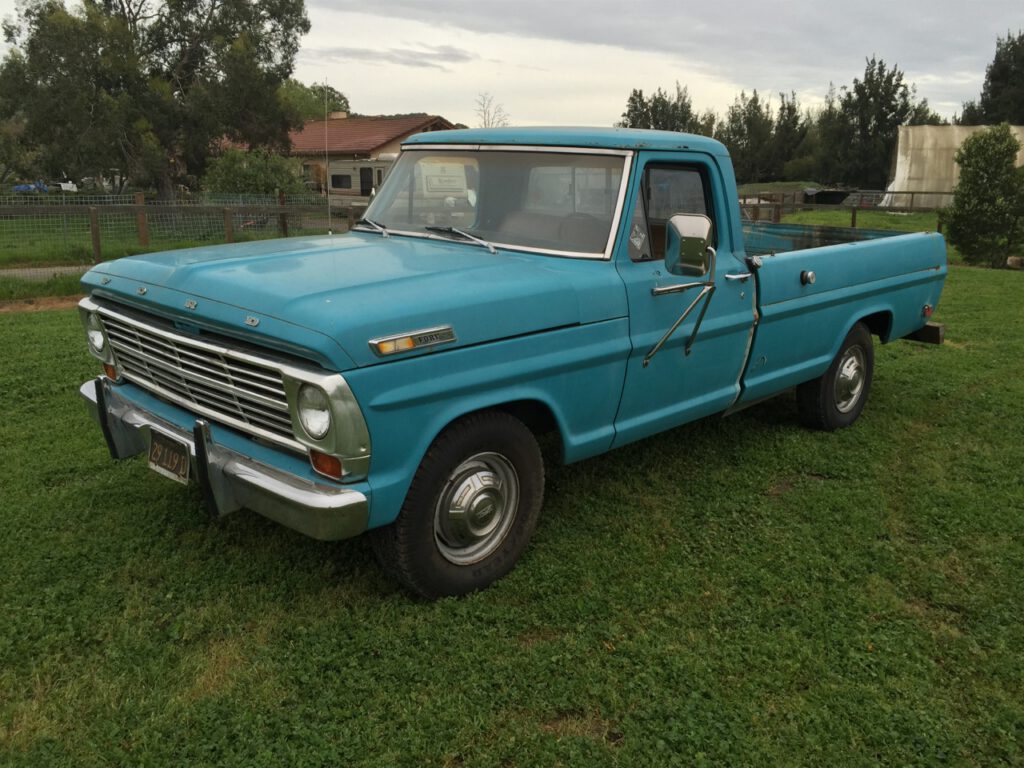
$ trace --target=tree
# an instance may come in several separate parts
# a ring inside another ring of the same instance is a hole
[[[476,101],[476,112],[478,120],[478,127],[484,128],[505,127],[510,124],[510,119],[503,107],[500,103],[495,103],[494,98],[490,93],[485,92],[478,94]]]
[[[0,184],[5,184],[13,178],[35,176],[34,169],[36,157],[29,144],[25,131],[25,122],[21,114],[15,113],[11,116],[0,118]]]
[[[907,119],[906,125],[910,126],[929,125],[949,125],[947,120],[931,109],[927,99],[923,99],[919,102],[912,102],[912,106],[910,114]],[[911,90],[912,95],[916,93],[916,89],[912,85]]]
[[[795,93],[790,94],[780,93],[780,104],[775,114],[770,147],[767,175],[771,180],[788,178],[785,168],[797,155],[800,148],[805,142],[808,131],[808,117],[801,113]]]
[[[711,135],[717,119],[712,111],[699,116],[694,109],[687,89],[676,81],[674,94],[670,94],[659,87],[650,98],[645,98],[642,90],[634,89],[627,100],[626,110],[622,115],[618,127],[640,128],[704,134]]]
[[[949,241],[958,248],[969,263],[984,263],[996,268],[1005,266],[1008,257],[1024,245],[1024,169],[1016,167],[1016,157],[1022,146],[1005,123],[995,127],[975,133],[966,139],[954,157],[960,168],[960,178],[954,190],[953,204],[942,214]]]
[[[851,152],[853,139],[853,126],[844,114],[839,97],[834,87],[830,84],[824,106],[818,112],[812,130],[815,158],[813,175],[820,181],[827,184],[844,183],[848,178],[849,157]]]
[[[1006,38],[997,38],[995,56],[987,68],[981,95],[979,101],[966,102],[958,121],[964,125],[994,124],[1004,122],[1016,125],[1024,125],[1024,31],[1020,31],[1016,36],[1007,33]]]
[[[343,93],[326,84],[315,84],[308,86],[293,78],[289,78],[280,86],[278,97],[284,107],[294,115],[297,122],[324,119],[325,113],[350,111],[349,100]]]
[[[652,127],[650,106],[641,89],[633,89],[628,97],[626,108],[622,115],[622,120],[616,125],[619,127],[648,129]]]
[[[244,194],[271,194],[277,192],[296,194],[304,191],[298,161],[260,149],[245,151],[230,148],[210,162],[202,183],[203,188],[212,192]]]
[[[892,158],[898,142],[899,126],[907,124],[914,110],[911,88],[904,83],[903,72],[896,67],[888,68],[883,60],[873,57],[867,61],[863,81],[855,78],[851,88],[843,88],[839,100],[841,114],[851,130],[847,133],[850,143],[847,166],[844,170],[844,181],[858,186],[882,190],[888,183]]]
[[[743,92],[739,95],[716,130],[715,137],[729,149],[737,179],[742,183],[761,182],[769,179],[771,172],[771,161],[774,118],[770,104],[761,98],[756,89],[750,97]]]
[[[279,88],[291,73],[300,36],[310,28],[302,0],[269,0],[257,4],[246,0],[89,0],[72,12],[59,0],[40,0],[22,6],[18,24],[5,26],[6,37],[13,47],[0,67],[0,118],[9,117],[12,104],[17,104],[26,121],[26,132],[39,147],[39,162],[48,174],[94,175],[115,167],[144,183],[155,183],[168,195],[177,183],[193,183],[203,173],[208,157],[225,139],[248,146],[287,146],[288,130],[297,119],[279,97]]]

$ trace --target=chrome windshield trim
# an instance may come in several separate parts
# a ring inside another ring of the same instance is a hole
[[[497,249],[502,249],[510,251],[568,258],[591,260],[608,260],[608,251],[602,252],[581,252],[546,249],[530,246],[509,244],[496,241],[489,241]],[[459,240],[443,237],[430,233],[403,230],[389,229],[390,234],[429,240],[451,244],[478,247],[473,242],[466,240]]]
[[[452,144],[408,143],[401,145],[403,151],[434,150],[459,151],[504,151],[557,153],[564,154],[605,155],[614,156],[630,156],[634,155],[634,150],[628,149],[605,148],[574,146],[511,144]]]
[[[403,150],[417,151],[424,150],[489,150],[532,152],[542,152],[617,156],[623,158],[623,164],[620,185],[605,247],[602,251],[593,252],[552,249],[506,243],[496,240],[487,241],[496,248],[518,252],[587,260],[611,260],[613,253],[622,216],[635,154],[634,150],[625,150],[594,148],[511,145],[481,145],[416,144],[403,146]],[[458,241],[428,233],[388,228],[389,234],[458,243]]]

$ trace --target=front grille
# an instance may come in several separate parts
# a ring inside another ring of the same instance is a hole
[[[109,341],[124,378],[164,398],[214,420],[292,448],[301,448],[294,438],[281,371],[271,363],[260,361],[257,356],[239,352],[193,339],[160,326],[158,322],[139,319],[104,309],[101,313]]]

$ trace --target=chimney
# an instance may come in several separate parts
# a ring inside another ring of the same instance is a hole
[[[329,119],[346,119],[348,116],[348,112],[342,111],[337,111],[329,113]]]

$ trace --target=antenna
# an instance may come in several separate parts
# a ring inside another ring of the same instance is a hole
[[[332,235],[331,216],[330,185],[328,138],[328,95],[326,77],[323,84],[324,108],[324,124],[323,128],[324,136],[324,191],[326,203],[327,215],[327,227],[328,235]]]

